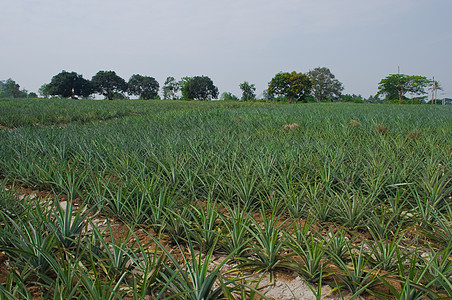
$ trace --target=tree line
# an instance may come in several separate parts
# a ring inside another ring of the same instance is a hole
[[[0,81],[0,98],[37,98],[38,96],[36,93],[32,92],[29,93],[28,91],[24,89],[20,89],[20,85],[10,78],[9,79]]]
[[[127,82],[113,71],[100,71],[89,80],[74,72],[63,71],[53,77],[50,83],[41,86],[39,93],[45,97],[52,96],[67,98],[86,98],[94,94],[99,94],[110,100],[117,98],[125,98],[129,96],[135,96],[141,99],[154,99],[159,98],[158,94],[160,86],[156,79],[152,77],[135,74]],[[338,100],[343,89],[342,83],[338,81],[328,68],[317,68],[305,74],[295,72],[276,74],[269,84],[268,88],[263,95],[266,100],[279,101],[287,99],[289,103],[300,101],[305,101],[307,96],[311,95],[319,102],[323,100]],[[209,77],[203,76],[184,77],[178,80],[171,76],[166,79],[162,89],[164,99],[173,99],[210,100],[219,98],[218,89]],[[223,93],[219,99],[226,100],[238,100],[247,101],[256,99],[256,86],[246,81],[239,85],[242,95],[240,99],[231,93]]]
[[[55,96],[66,98],[87,98],[94,94],[99,94],[110,100],[117,98],[127,98],[127,96],[135,96],[141,99],[154,99],[159,98],[158,94],[160,86],[156,79],[152,77],[135,74],[127,82],[113,71],[100,71],[93,76],[91,80],[86,79],[81,75],[74,72],[62,71],[51,79],[50,83],[42,85],[38,92],[44,97]],[[300,101],[307,102],[308,96],[312,97],[317,101],[336,101],[340,99],[343,88],[342,83],[338,81],[328,68],[319,67],[305,74],[295,72],[287,73],[279,72],[269,83],[268,89],[263,94],[264,99],[272,101],[281,101],[286,100],[290,103]],[[162,88],[163,98],[175,100],[179,99],[206,100],[218,99],[219,94],[218,89],[209,77],[203,76],[184,77],[177,81],[173,76],[167,77]],[[241,99],[231,93],[226,92],[221,95],[220,100],[239,100],[243,101],[256,100],[256,86],[244,80],[239,86],[242,92]]]
[[[427,90],[432,91],[432,98],[441,87],[437,81],[428,79],[423,76],[399,74],[390,74],[379,82],[377,94],[366,99],[359,95],[342,94],[343,85],[327,67],[317,67],[306,73],[290,72],[281,72],[275,75],[268,84],[268,88],[262,93],[262,99],[270,101],[305,102],[313,102],[336,101],[362,103],[410,103],[419,102],[426,99]],[[39,93],[44,97],[54,96],[64,98],[88,98],[95,94],[103,95],[108,100],[136,97],[140,99],[159,99],[160,85],[154,77],[133,74],[127,82],[113,71],[99,71],[90,80],[86,79],[79,73],[63,71],[52,77],[51,82],[40,86]],[[162,88],[163,99],[212,100],[212,99],[245,101],[256,100],[256,86],[246,81],[239,84],[242,94],[240,98],[229,92],[223,92],[219,98],[218,89],[209,77],[203,76],[184,77],[178,80],[171,76],[167,77]],[[36,93],[29,93],[25,90],[20,90],[19,86],[14,80],[0,81],[0,97],[20,98],[27,97],[37,97]],[[406,97],[408,93],[412,98]]]

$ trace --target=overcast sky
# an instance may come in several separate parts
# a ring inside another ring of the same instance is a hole
[[[0,0],[0,80],[12,78],[27,90],[36,92],[41,85],[63,70],[77,72],[89,80],[98,70],[113,70],[127,81],[133,73],[155,77],[162,87],[167,75],[178,79],[184,76],[208,75],[222,92],[228,91],[240,96],[239,84],[245,80],[256,85],[257,94],[261,94],[275,74],[281,71],[306,72],[316,67],[328,67],[345,86],[344,93],[361,94],[366,97],[376,93],[379,81],[389,74],[396,73],[399,65],[401,73],[434,77],[442,84],[444,90],[438,97],[452,97],[452,0],[230,0],[4,0]]]

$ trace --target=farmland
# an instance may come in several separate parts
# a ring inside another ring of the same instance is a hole
[[[287,105],[261,102],[141,101],[46,100],[2,99],[0,103],[0,207],[1,211],[0,250],[8,267],[2,266],[0,299],[29,298],[34,295],[57,299],[133,299],[174,297],[184,299],[265,297],[258,281],[268,275],[270,286],[286,273],[297,274],[319,299],[322,286],[330,285],[336,298],[355,296],[404,299],[439,298],[452,294],[452,108],[426,105],[368,105],[333,103]]]

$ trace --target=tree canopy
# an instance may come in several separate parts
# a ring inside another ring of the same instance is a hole
[[[142,76],[137,74],[131,76],[128,83],[128,93],[131,95],[135,95],[140,97],[140,99],[156,99],[158,96],[159,84],[155,78],[146,76]]]
[[[339,100],[341,96],[341,92],[343,89],[342,83],[338,80],[335,77],[328,68],[324,67],[319,67],[309,71],[307,74],[311,81],[312,87],[312,95],[316,98],[317,102],[324,100],[331,100],[329,101]]]
[[[398,99],[401,104],[407,93],[417,95],[421,95],[426,93],[425,88],[429,86],[431,82],[430,80],[423,76],[412,75],[398,74],[390,74],[379,82],[377,95],[385,95],[386,100],[393,100]]]
[[[344,94],[343,96],[342,94],[340,100],[343,102],[363,103],[365,102],[365,101],[361,95],[351,94]]]
[[[207,100],[216,99],[218,96],[218,88],[214,85],[212,80],[206,76],[196,76],[194,77],[188,77],[184,78],[184,85],[182,89],[183,94],[184,98],[196,100]]]
[[[238,101],[239,99],[238,97],[230,92],[223,92],[220,97],[220,100],[231,101]]]
[[[120,77],[113,71],[100,71],[93,76],[91,81],[93,85],[95,91],[102,95],[104,95],[107,99],[112,100],[116,94],[121,94],[127,91],[127,83],[124,79]]]
[[[166,99],[170,99],[175,100],[179,97],[177,95],[181,88],[183,83],[182,81],[176,81],[175,77],[170,76],[166,78],[163,88],[163,98]]]
[[[16,98],[27,97],[28,92],[24,89],[20,90],[20,85],[10,78],[4,81],[0,81],[0,96],[6,98]]]
[[[306,74],[300,73],[294,71],[290,73],[286,72],[286,73],[281,72],[275,75],[275,77],[269,82],[268,93],[274,95],[278,95],[287,97],[289,103],[292,103],[292,101],[300,101],[304,100],[311,90],[311,82],[309,78]]]
[[[256,89],[254,84],[250,84],[246,81],[242,83],[239,86],[242,91],[242,95],[241,99],[242,101],[246,101],[250,100],[255,99],[256,95],[255,94]]]
[[[63,70],[63,71],[53,77],[50,83],[45,86],[45,90],[42,90],[43,93],[47,93],[49,95],[56,95],[60,96],[64,98],[77,98],[77,96],[86,97],[92,94],[94,90],[89,80],[84,79],[83,77],[75,72],[68,72]]]
[[[42,97],[47,98],[50,96],[49,85],[50,84],[42,84],[40,88],[39,87],[38,92]]]

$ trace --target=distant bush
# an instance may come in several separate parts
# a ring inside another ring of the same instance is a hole
[[[220,100],[222,100],[229,101],[227,100],[234,101],[239,101],[240,99],[236,96],[230,92],[223,92],[220,97]]]
[[[364,103],[364,100],[362,96],[361,95],[349,94],[344,94],[343,96],[342,94],[340,100],[343,102],[363,103]]]

